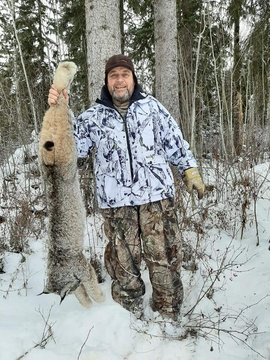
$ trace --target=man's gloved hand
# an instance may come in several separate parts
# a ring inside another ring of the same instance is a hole
[[[203,183],[200,175],[197,168],[191,168],[185,171],[184,172],[184,177],[183,179],[187,187],[187,190],[190,194],[192,191],[194,187],[198,192],[198,198],[201,199],[202,199],[204,192],[205,187]]]

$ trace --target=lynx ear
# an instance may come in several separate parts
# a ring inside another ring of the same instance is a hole
[[[73,62],[63,62],[61,63],[60,63],[55,73],[53,83],[54,85],[57,89],[59,93],[61,93],[63,89],[67,89],[69,92],[69,88],[72,81],[77,70],[77,65]]]

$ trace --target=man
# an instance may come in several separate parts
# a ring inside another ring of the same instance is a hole
[[[96,178],[98,204],[105,221],[105,233],[109,240],[105,253],[105,266],[112,279],[112,296],[115,301],[138,316],[142,314],[142,303],[145,287],[140,271],[142,255],[147,265],[153,290],[152,299],[152,307],[154,311],[159,311],[162,316],[177,319],[183,298],[183,287],[180,276],[181,264],[181,239],[174,207],[174,182],[169,163],[177,167],[184,177],[189,193],[195,187],[201,199],[204,194],[204,185],[198,172],[196,162],[177,124],[168,112],[154,97],[144,94],[137,81],[132,61],[122,54],[112,56],[108,61],[105,68],[105,84],[102,89],[101,98],[96,101],[99,104],[82,113],[74,123],[74,134],[79,157],[86,157],[95,149],[95,162],[94,166]],[[52,87],[50,91],[48,104],[56,104],[58,97],[57,91]]]

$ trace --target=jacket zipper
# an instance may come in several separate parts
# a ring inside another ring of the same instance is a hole
[[[127,116],[123,117],[122,116],[117,109],[113,107],[114,110],[120,115],[123,120],[124,126],[126,137],[127,148],[128,152],[130,165],[131,178],[132,184],[133,182],[133,175],[134,177],[133,169],[132,156],[130,144],[129,140],[129,136],[127,126],[126,117]]]
[[[129,139],[128,130],[127,128],[126,115],[125,118],[123,118],[124,125],[126,136],[127,147],[130,161],[130,167],[132,183],[133,183],[133,175],[134,177],[133,169],[132,156],[130,144]]]

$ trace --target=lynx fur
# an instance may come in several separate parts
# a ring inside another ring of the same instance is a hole
[[[75,144],[73,136],[72,121],[66,101],[62,93],[63,88],[68,90],[76,71],[76,65],[72,62],[63,62],[58,66],[54,78],[54,83],[60,95],[57,104],[51,106],[44,116],[39,145],[39,159],[48,193],[49,225],[49,235],[47,269],[47,280],[43,293],[55,293],[61,296],[61,301],[72,291],[84,307],[90,307],[92,303],[91,298],[98,302],[104,301],[104,296],[98,283],[95,271],[83,254],[83,248],[85,217],[85,210],[81,194],[77,169],[77,160]]]

